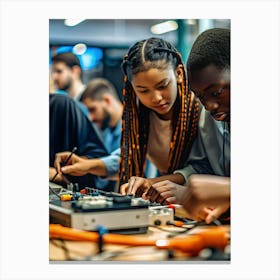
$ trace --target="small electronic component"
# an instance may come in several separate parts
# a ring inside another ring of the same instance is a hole
[[[60,197],[61,201],[71,201],[72,197],[72,195],[70,194],[62,194]]]
[[[161,226],[170,224],[174,222],[174,210],[165,206],[150,206],[149,209],[149,225]]]

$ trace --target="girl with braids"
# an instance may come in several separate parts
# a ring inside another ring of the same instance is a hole
[[[191,49],[187,63],[187,68],[190,88],[199,99],[205,108],[223,129],[223,133],[222,150],[220,154],[222,159],[223,172],[219,171],[213,160],[217,161],[210,150],[219,145],[205,145],[205,149],[208,153],[208,160],[215,171],[214,174],[193,174],[188,179],[187,187],[177,200],[177,203],[181,204],[188,213],[188,218],[196,220],[204,220],[209,223],[218,218],[226,219],[230,219],[230,163],[229,150],[225,143],[229,144],[230,140],[230,29],[214,28],[203,32],[198,36]],[[157,195],[161,195],[160,190],[165,189],[173,190],[175,184],[169,181],[164,181],[153,185],[146,194],[151,200]],[[206,138],[208,143],[211,135],[209,131],[202,140]],[[202,130],[199,126],[197,139]],[[189,158],[193,158],[191,154]]]
[[[189,89],[184,66],[180,55],[173,45],[159,38],[151,38],[137,42],[130,48],[122,63],[124,75],[123,103],[124,107],[122,123],[121,156],[119,173],[121,194],[132,194],[165,204],[177,202],[186,187],[181,185],[186,185],[189,175],[197,173],[224,175],[220,167],[213,171],[212,166],[205,150],[205,143],[210,144],[214,157],[211,161],[218,162],[221,155],[220,145],[222,136],[215,121]],[[148,179],[143,177],[146,158],[154,164],[162,176]],[[160,187],[163,182],[173,182],[172,187]]]
[[[121,148],[120,177],[121,193],[133,193],[141,196],[153,183],[167,179],[182,185],[186,179],[180,174],[172,174],[176,169],[183,168],[196,136],[199,108],[200,104],[198,100],[188,89],[185,70],[180,54],[170,43],[158,38],[151,38],[140,41],[130,48],[129,52],[124,58],[122,65],[125,86],[123,92],[124,111],[123,116]],[[163,176],[151,179],[142,178],[145,164],[146,157],[154,164]]]

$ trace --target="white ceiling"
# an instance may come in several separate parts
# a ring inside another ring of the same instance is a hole
[[[166,20],[167,19],[161,20],[134,20],[116,20],[112,19],[100,20],[86,20],[74,27],[64,26],[64,20],[56,20],[50,20],[49,25],[49,37],[51,45],[74,44],[81,42],[90,45],[104,47],[111,46],[118,47],[127,47],[139,40],[154,36],[156,36],[150,32],[150,27],[155,24]],[[176,43],[177,34],[176,30],[159,36],[173,43]]]

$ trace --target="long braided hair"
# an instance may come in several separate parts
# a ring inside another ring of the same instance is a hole
[[[150,109],[145,106],[138,100],[131,84],[131,80],[133,76],[140,72],[146,71],[152,68],[162,69],[172,65],[175,69],[180,65],[184,65],[180,53],[168,42],[159,38],[151,38],[138,42],[129,49],[128,54],[123,58],[122,68],[124,75],[123,102],[124,108],[122,120],[121,154],[119,175],[120,179],[120,185],[126,183],[131,176],[136,176],[143,177],[147,150],[147,146],[149,131],[149,115]],[[187,82],[185,69],[183,66],[183,82],[177,85],[177,97],[173,107],[172,134],[168,162],[168,173],[170,174],[175,170],[183,167],[189,153],[197,131],[199,102],[189,90]]]

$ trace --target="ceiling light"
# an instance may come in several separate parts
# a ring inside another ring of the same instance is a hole
[[[197,21],[194,19],[187,19],[186,22],[188,25],[196,25]]]
[[[161,34],[176,30],[178,27],[178,25],[176,21],[166,21],[152,26],[151,29],[150,29],[153,34]]]
[[[79,24],[85,20],[86,19],[66,19],[64,22],[65,25],[68,26],[75,26]]]
[[[73,52],[77,55],[82,55],[86,52],[87,48],[87,46],[83,43],[80,43],[76,44],[73,48]]]

